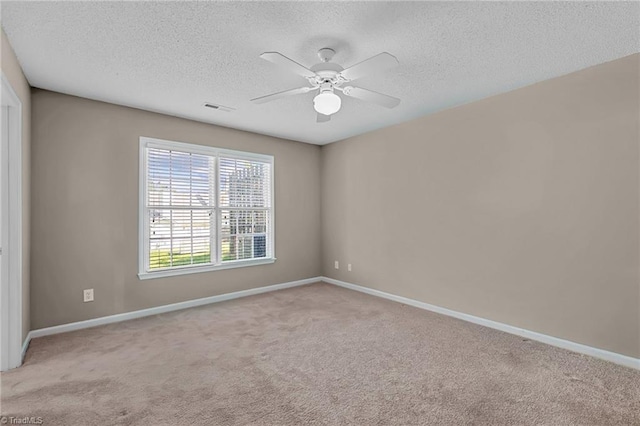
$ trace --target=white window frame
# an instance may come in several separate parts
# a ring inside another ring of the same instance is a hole
[[[138,275],[141,280],[228,269],[274,263],[276,259],[275,254],[275,231],[274,156],[226,149],[201,145],[144,137],[140,137],[139,150],[139,255],[138,263],[139,267]],[[186,265],[156,270],[148,270],[149,258],[149,231],[150,227],[146,204],[148,167],[147,148],[166,149],[217,157],[228,155],[234,158],[266,162],[270,164],[271,205],[268,224],[269,230],[266,249],[267,253],[266,257],[257,259],[248,259],[220,262],[221,234],[220,229],[222,224],[220,211],[225,209],[220,206],[219,176],[218,169],[219,162],[215,160],[215,202],[212,209],[215,213],[215,229],[211,229],[215,236],[215,246],[211,247],[212,256],[216,257],[215,264]]]

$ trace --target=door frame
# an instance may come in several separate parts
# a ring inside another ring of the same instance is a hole
[[[12,368],[19,367],[22,363],[22,204],[22,103],[3,72],[1,76],[1,106],[7,108],[8,140],[2,137],[0,159],[0,171],[2,175],[0,182],[1,211],[0,216],[2,254],[1,258],[0,299],[0,371],[5,371]]]

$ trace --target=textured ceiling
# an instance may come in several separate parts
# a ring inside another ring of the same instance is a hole
[[[632,54],[640,50],[640,2],[485,2],[479,3],[445,2],[143,2],[1,2],[1,22],[32,86],[295,140],[323,144],[390,125]],[[385,50],[399,59],[399,67],[357,80],[356,85],[403,99],[397,108],[390,110],[349,98],[343,100],[343,108],[327,123],[316,123],[311,93],[259,105],[250,104],[251,98],[305,85],[306,80],[258,57],[263,51],[278,51],[309,67],[318,62],[317,49],[330,46],[337,52],[333,60],[346,68]],[[206,101],[236,108],[233,112],[214,111],[201,106]]]

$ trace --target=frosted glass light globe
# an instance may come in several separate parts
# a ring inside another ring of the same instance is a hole
[[[323,92],[314,97],[314,108],[318,113],[326,115],[330,115],[335,113],[340,110],[341,104],[341,98],[337,95],[331,92]]]

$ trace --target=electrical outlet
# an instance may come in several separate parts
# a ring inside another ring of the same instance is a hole
[[[92,289],[85,289],[84,291],[83,289],[84,302],[89,302],[94,301],[94,290]]]
[[[348,264],[348,271],[351,272],[352,270],[352,265],[350,264]]]
[[[339,269],[339,263],[336,259],[335,264],[335,269]]]

